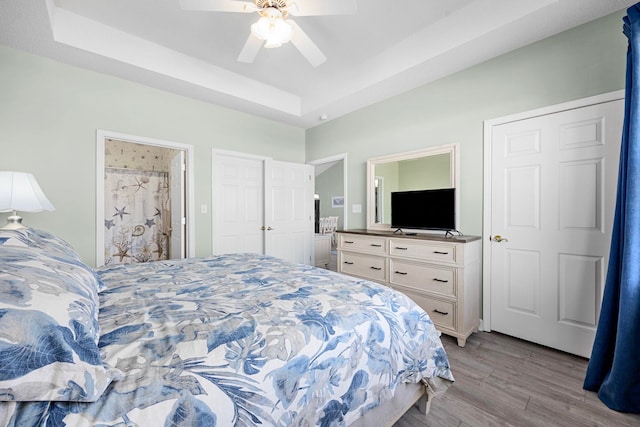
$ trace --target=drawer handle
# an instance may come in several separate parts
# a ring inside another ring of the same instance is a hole
[[[407,272],[395,271],[396,274],[405,275],[409,274]]]
[[[448,255],[448,252],[436,251],[433,252],[436,254]]]
[[[346,241],[345,239],[344,243],[348,244],[352,244],[355,242],[351,241]]]
[[[370,268],[374,270],[378,270],[378,271],[382,269],[383,268],[379,267],[371,266]]]
[[[395,249],[402,250],[408,250],[408,248],[406,247],[395,247]]]
[[[443,315],[447,315],[450,313],[442,311],[441,311],[437,309],[432,310],[436,313]]]
[[[344,264],[352,265],[355,263],[348,261],[344,261]]]
[[[435,281],[443,283],[448,283],[448,280],[440,279],[438,278],[434,278],[433,281]]]
[[[370,244],[370,246],[375,247],[382,247],[382,245],[380,244]]]

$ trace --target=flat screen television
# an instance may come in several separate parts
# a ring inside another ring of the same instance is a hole
[[[443,189],[391,192],[391,227],[401,229],[456,230],[455,217],[455,189],[451,188]]]

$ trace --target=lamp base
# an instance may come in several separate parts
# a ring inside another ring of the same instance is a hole
[[[26,226],[22,224],[22,217],[18,216],[14,211],[14,214],[7,217],[7,223],[4,227],[0,227],[0,229],[5,230],[14,230],[27,228]]]

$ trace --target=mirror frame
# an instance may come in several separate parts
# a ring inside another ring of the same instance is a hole
[[[450,144],[441,146],[396,154],[382,156],[371,158],[367,160],[367,177],[366,181],[367,189],[367,214],[366,223],[367,229],[374,230],[392,231],[390,224],[379,223],[375,223],[375,204],[373,203],[375,196],[374,182],[375,178],[375,166],[381,164],[397,161],[416,159],[435,155],[450,154],[450,188],[458,188],[459,179],[458,154],[459,149],[457,144]],[[456,229],[459,229],[459,220],[460,216],[459,207],[459,191],[455,191]],[[422,232],[436,233],[436,230],[426,230]]]

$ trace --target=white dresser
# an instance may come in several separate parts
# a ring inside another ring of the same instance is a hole
[[[427,312],[439,331],[457,338],[458,346],[464,346],[467,337],[479,328],[479,300],[481,277],[481,239],[476,236],[456,236],[448,239],[441,235],[431,235],[427,234],[411,235],[395,234],[391,232],[364,230],[338,231],[338,272],[369,279],[391,287],[404,293],[410,297]]]

